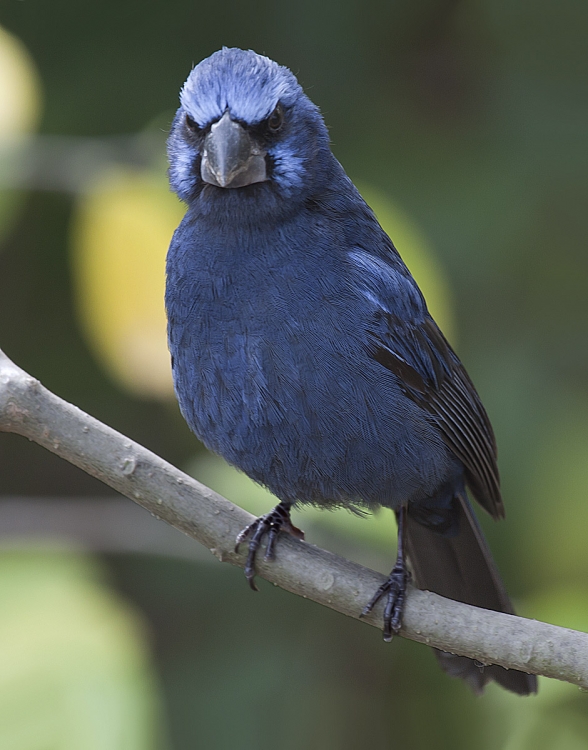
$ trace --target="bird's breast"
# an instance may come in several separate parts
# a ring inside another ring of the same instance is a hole
[[[187,263],[185,255],[168,262],[167,306],[174,381],[181,410],[192,430],[210,448],[285,499],[331,505],[356,503],[396,505],[417,489],[438,484],[446,452],[437,433],[419,408],[403,396],[393,375],[367,355],[360,294],[354,295],[340,269],[329,268],[327,259],[315,266],[311,258],[260,254],[253,258],[231,253],[229,263],[209,254],[195,263],[193,254]],[[415,467],[414,456],[423,457]]]

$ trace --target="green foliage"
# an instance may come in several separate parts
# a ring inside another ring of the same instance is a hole
[[[0,553],[0,746],[5,750],[144,750],[157,747],[159,709],[156,688],[150,665],[144,624],[135,612],[111,593],[103,584],[98,566],[85,556],[63,552],[49,553],[18,551]]]

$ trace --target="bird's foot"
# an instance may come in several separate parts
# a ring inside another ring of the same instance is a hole
[[[370,601],[364,608],[360,617],[366,616],[386,593],[387,598],[383,616],[383,637],[385,642],[391,642],[393,635],[399,635],[402,623],[402,618],[406,597],[407,586],[410,576],[405,563],[403,559],[398,559],[388,578],[378,589]]]
[[[304,539],[304,532],[293,525],[290,516],[290,506],[281,502],[269,513],[258,518],[242,530],[236,539],[235,551],[238,551],[239,545],[249,539],[248,555],[245,567],[245,575],[251,588],[258,591],[254,581],[255,575],[255,558],[264,536],[268,537],[264,560],[273,560],[275,556],[275,547],[278,536],[281,531],[286,532],[299,539]]]

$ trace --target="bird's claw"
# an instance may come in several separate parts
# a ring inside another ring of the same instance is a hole
[[[370,601],[362,611],[360,617],[364,617],[371,612],[376,603],[386,594],[387,599],[383,615],[383,635],[384,641],[388,642],[392,640],[393,635],[398,635],[401,629],[407,586],[410,576],[403,560],[398,560],[387,580],[379,587]]]
[[[264,560],[269,561],[275,559],[275,546],[280,532],[284,531],[299,539],[304,539],[304,532],[293,525],[290,516],[290,507],[281,503],[269,513],[256,519],[241,531],[236,539],[235,551],[238,552],[239,545],[249,539],[248,553],[244,571],[250,586],[253,590],[258,591],[254,581],[255,575],[255,558],[264,536],[268,536]]]

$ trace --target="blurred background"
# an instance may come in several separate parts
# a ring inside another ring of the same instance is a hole
[[[165,137],[190,67],[223,45],[253,48],[292,68],[328,120],[335,154],[370,202],[425,292],[433,313],[466,364],[492,419],[498,439],[507,521],[482,523],[520,614],[588,631],[588,258],[587,3],[488,0],[347,0],[315,2],[113,2],[4,0],[0,13],[0,348],[56,393],[158,453],[256,514],[272,508],[272,498],[205,451],[184,425],[171,391],[163,309],[164,259],[169,239],[184,210],[166,184]],[[17,436],[0,434],[0,747],[4,750],[183,750],[198,748],[359,748],[523,750],[577,750],[588,746],[588,697],[569,685],[542,679],[538,698],[520,699],[492,686],[476,700],[463,684],[442,674],[428,648],[399,639],[384,645],[377,631],[260,582],[261,593],[252,595],[240,570],[221,565],[191,542],[67,463]],[[388,573],[394,556],[394,525],[389,513],[361,521],[347,514],[306,511],[295,519],[310,540]]]

